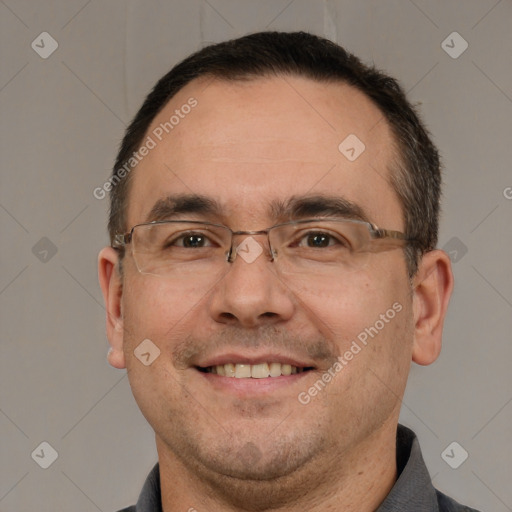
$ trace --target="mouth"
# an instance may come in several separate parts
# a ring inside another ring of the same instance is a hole
[[[308,372],[316,369],[311,366],[297,366],[285,363],[275,362],[266,362],[254,364],[238,363],[233,362],[231,363],[220,364],[202,367],[203,366],[196,366],[197,371],[207,374],[212,374],[224,377],[240,379],[274,379],[285,376],[289,376]]]
[[[194,361],[192,367],[208,386],[215,392],[231,394],[242,399],[253,397],[263,398],[268,397],[276,398],[276,393],[286,393],[280,397],[283,397],[288,393],[293,393],[292,389],[318,369],[312,360],[304,358],[291,354],[279,353],[272,351],[256,353],[249,351],[244,352],[233,351],[202,358]]]

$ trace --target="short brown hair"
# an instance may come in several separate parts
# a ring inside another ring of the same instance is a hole
[[[236,39],[208,46],[196,52],[178,64],[159,80],[127,129],[118,153],[111,179],[116,181],[110,192],[111,205],[108,225],[111,243],[116,235],[127,230],[126,221],[127,200],[131,173],[120,179],[118,172],[139,148],[153,120],[175,94],[194,79],[201,77],[210,77],[233,81],[269,76],[292,75],[305,77],[322,82],[341,82],[349,84],[365,94],[378,107],[389,124],[395,137],[396,155],[391,175],[391,183],[401,202],[406,235],[418,242],[406,246],[405,252],[410,277],[416,273],[418,262],[423,253],[434,248],[437,244],[441,177],[439,155],[415,108],[407,99],[405,93],[396,80],[372,66],[367,66],[340,46],[326,39],[304,32],[260,32]]]

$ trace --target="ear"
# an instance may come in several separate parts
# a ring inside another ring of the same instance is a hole
[[[414,341],[413,343],[412,360],[421,365],[429,365],[437,359],[441,350],[443,324],[453,287],[453,276],[450,259],[443,250],[433,250],[424,255],[419,265],[418,271],[413,280]]]
[[[107,337],[109,341],[110,347],[107,358],[109,363],[116,368],[121,369],[126,367],[123,349],[123,322],[121,305],[122,291],[122,278],[119,271],[119,254],[111,247],[105,247],[100,252],[98,258],[98,276],[103,295],[106,308],[106,323]]]

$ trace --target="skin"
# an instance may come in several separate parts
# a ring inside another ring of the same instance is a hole
[[[325,287],[313,279],[301,286],[282,279],[264,253],[250,264],[238,256],[221,279],[207,288],[187,281],[178,283],[138,272],[129,251],[123,262],[123,276],[118,271],[118,254],[111,248],[104,248],[99,255],[99,275],[107,309],[107,332],[110,344],[109,363],[116,368],[126,368],[136,401],[155,432],[160,465],[163,508],[167,512],[187,510],[246,511],[374,511],[385,498],[396,480],[395,439],[399,412],[411,362],[430,365],[440,352],[442,326],[453,283],[449,258],[439,249],[425,254],[411,283],[401,249],[372,254],[366,266]],[[235,230],[260,230],[275,224],[266,202],[309,193],[338,195],[358,204],[378,227],[404,231],[401,206],[389,182],[394,137],[378,109],[361,93],[345,84],[325,84],[290,76],[237,82],[194,80],[175,96],[153,122],[148,134],[193,95],[199,105],[137,165],[131,186],[126,229],[145,220],[155,202],[172,193],[198,193],[217,199],[223,206],[222,217],[204,219],[225,224]],[[230,351],[251,356],[273,348],[314,364],[316,369],[268,393],[212,386],[193,366],[202,358]],[[308,390],[349,348],[353,340],[398,301],[403,309],[305,406],[297,400],[298,393]],[[138,344],[148,337],[162,352],[150,366],[143,366],[133,353]],[[337,148],[348,134],[356,134],[367,149],[352,163]]]

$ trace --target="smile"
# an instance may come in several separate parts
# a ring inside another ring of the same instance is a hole
[[[298,367],[288,364],[284,364],[276,362],[252,364],[244,364],[230,363],[219,365],[204,367],[198,367],[198,370],[204,373],[216,374],[220,376],[242,379],[246,379],[250,378],[257,379],[261,379],[271,377],[273,378],[292,375],[314,369],[311,367]]]

